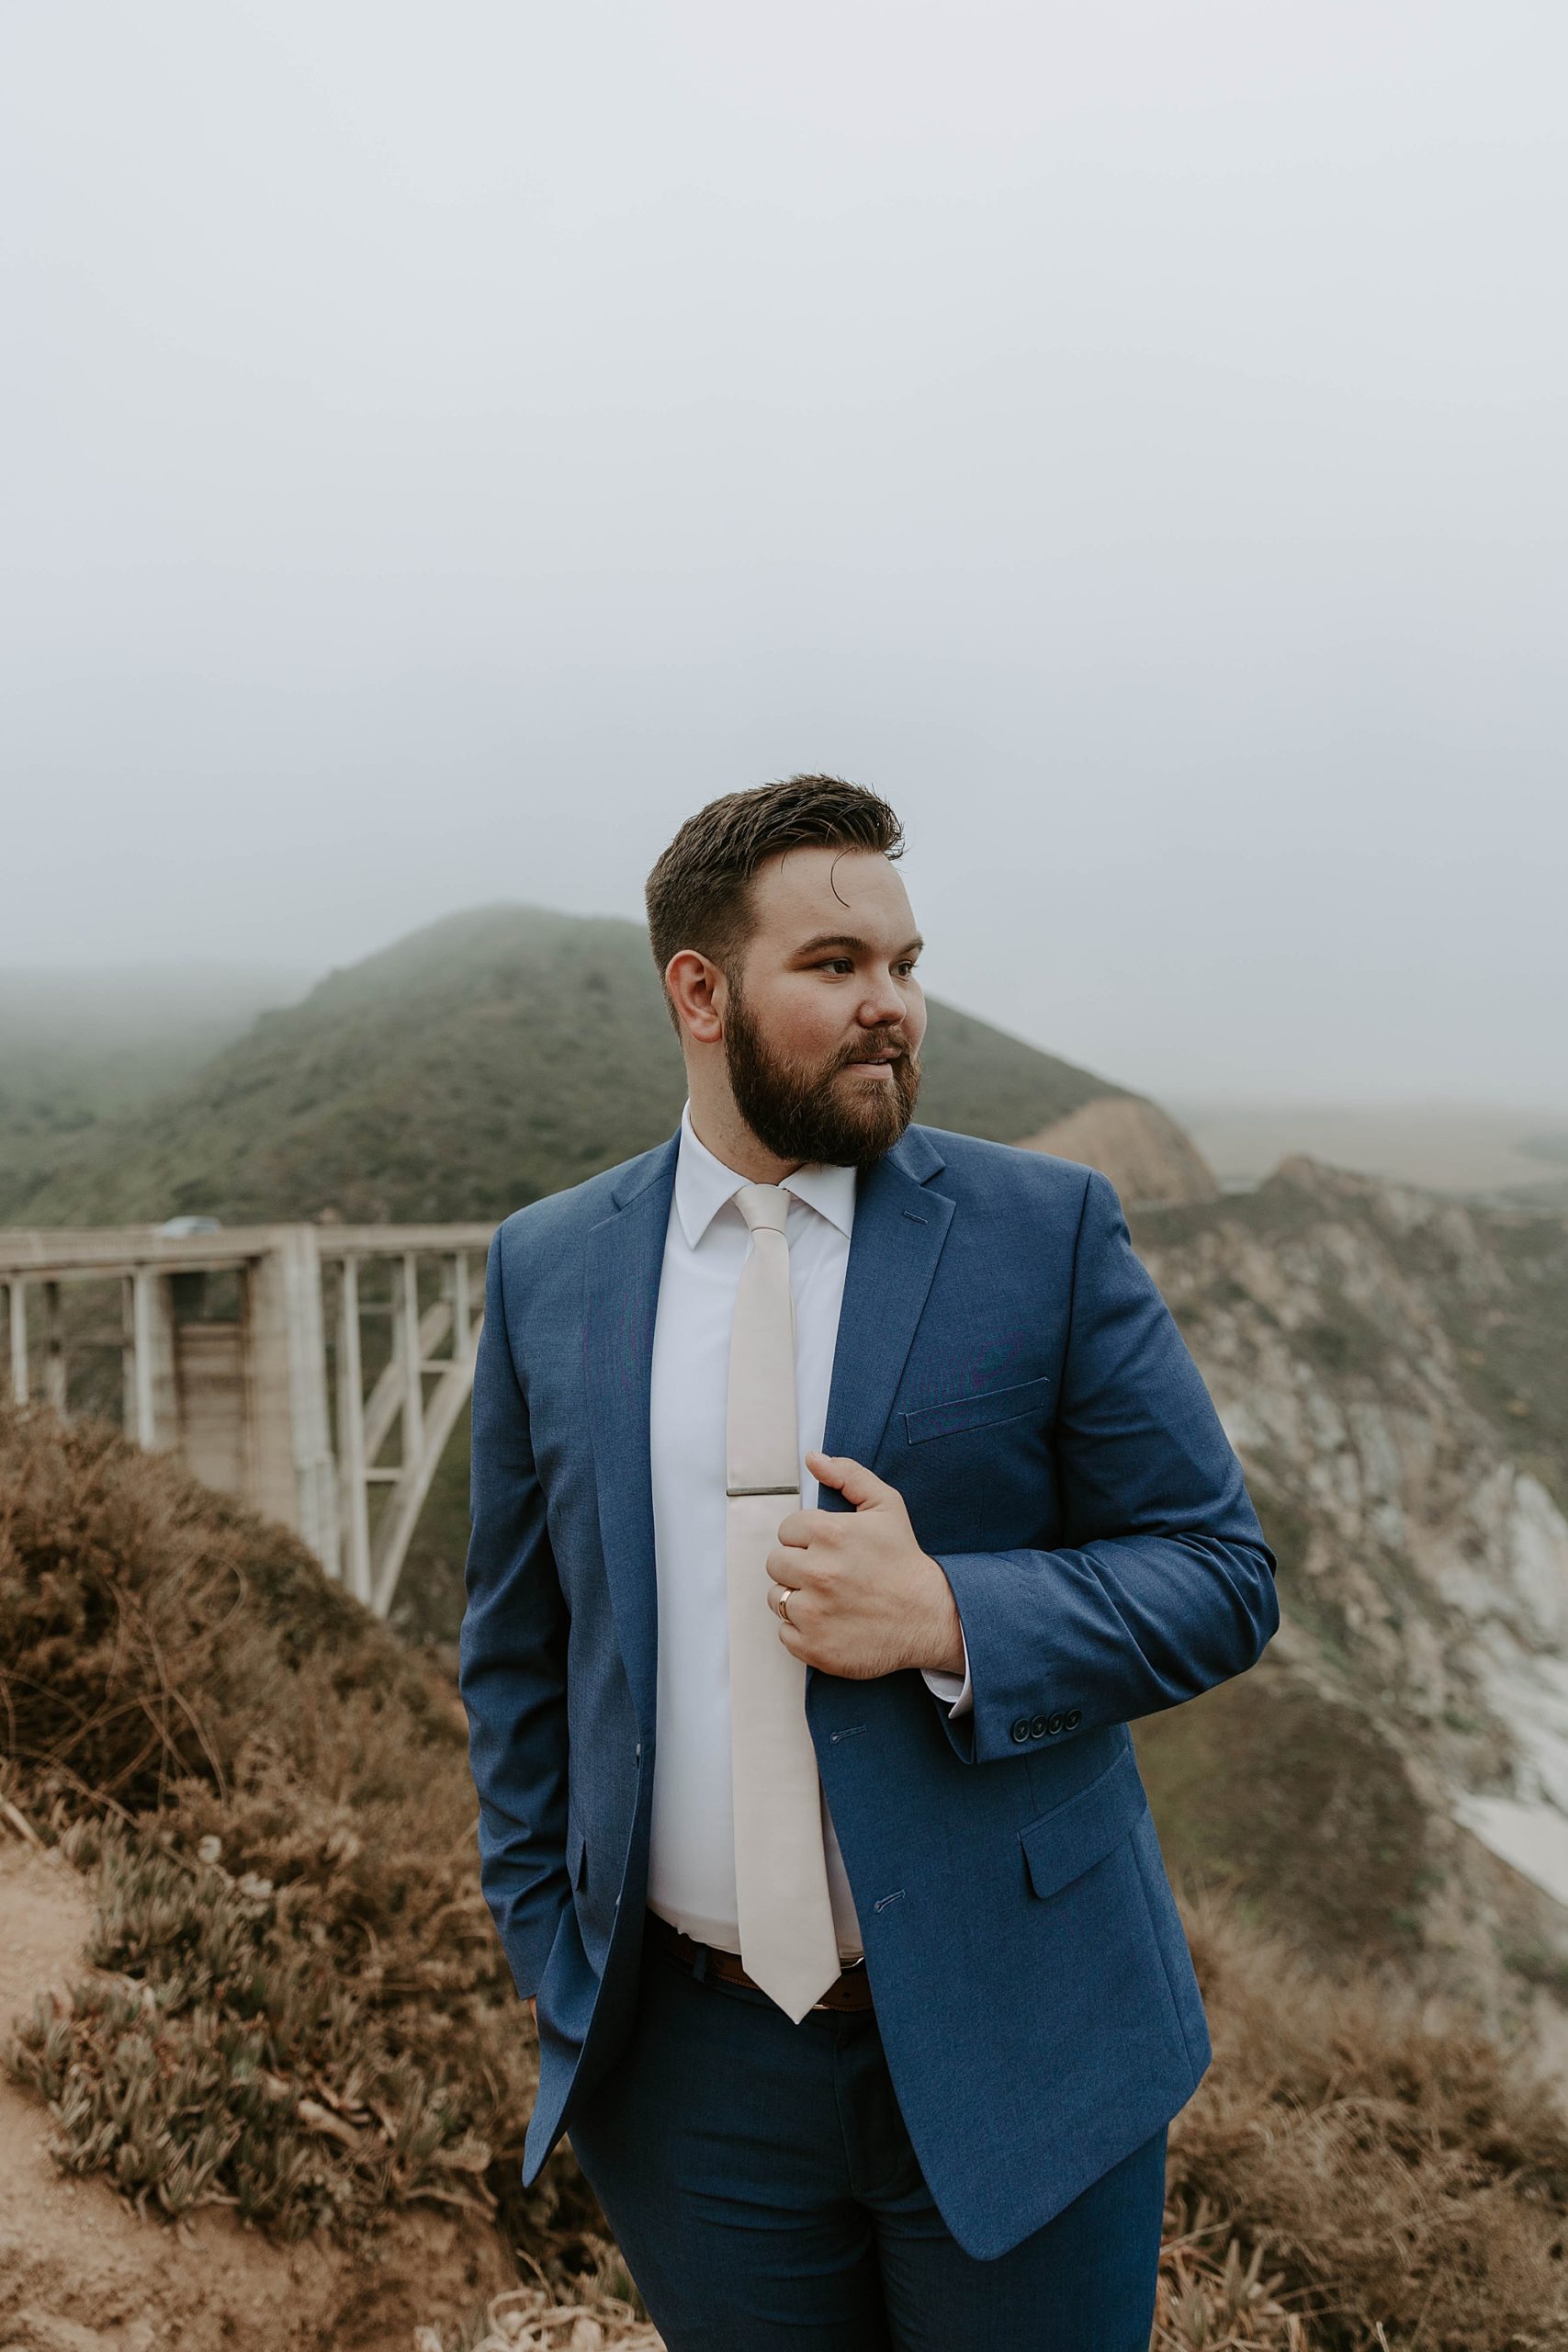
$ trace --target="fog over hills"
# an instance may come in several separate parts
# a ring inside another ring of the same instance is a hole
[[[184,1080],[245,1030],[263,1010],[289,1003],[304,992],[312,975],[288,968],[190,961],[64,970],[0,967],[0,1184],[59,1158],[62,1147],[107,1113],[130,1108]]]
[[[1568,1119],[1561,1107],[1404,1100],[1392,1084],[1383,1102],[1204,1101],[1166,1097],[1168,1107],[1196,1141],[1225,1186],[1239,1187],[1259,1182],[1287,1157],[1300,1153],[1389,1181],[1525,1205],[1568,1207]]]
[[[260,1014],[245,1032],[156,1098],[31,1138],[27,1152],[0,1167],[0,1218],[13,1224],[110,1224],[205,1212],[234,1223],[336,1215],[349,1220],[494,1218],[649,1147],[671,1133],[685,1093],[683,1069],[641,924],[503,902],[450,915],[321,980],[299,1003]],[[918,1116],[931,1124],[1103,1162],[1133,1197],[1192,1199],[1213,1190],[1201,1157],[1155,1105],[1102,1078],[932,1001]]]

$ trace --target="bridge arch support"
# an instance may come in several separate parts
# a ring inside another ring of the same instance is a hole
[[[178,1220],[167,1227],[0,1232],[0,1291],[6,1307],[9,1388],[18,1400],[39,1395],[63,1413],[71,1408],[65,1286],[118,1281],[121,1299],[122,1426],[139,1444],[175,1453],[194,1475],[293,1527],[333,1576],[378,1615],[389,1614],[416,1524],[457,1419],[471,1395],[490,1225],[399,1227],[299,1225],[188,1230],[205,1220]],[[231,1312],[205,1314],[206,1277],[228,1275]]]

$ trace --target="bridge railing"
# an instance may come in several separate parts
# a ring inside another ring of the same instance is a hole
[[[8,1385],[18,1401],[39,1396],[64,1415],[72,1408],[72,1344],[87,1345],[85,1317],[72,1316],[65,1293],[75,1285],[119,1283],[120,1418],[128,1435],[145,1447],[170,1449],[197,1476],[294,1527],[333,1575],[378,1614],[389,1613],[411,1539],[449,1437],[471,1389],[491,1225],[345,1226],[320,1223],[168,1233],[158,1227],[0,1230],[0,1288],[6,1301]]]

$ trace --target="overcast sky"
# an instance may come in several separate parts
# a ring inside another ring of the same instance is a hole
[[[1565,458],[1568,16],[1558,0],[917,3],[542,0],[6,0],[0,11],[0,392],[6,470],[1,964],[225,958],[325,970],[451,910],[503,897],[639,916],[643,875],[683,814],[718,791],[817,766],[876,786],[903,813],[931,989],[1124,1081],[1169,1096],[1454,1097],[1568,1105],[1568,733]]]

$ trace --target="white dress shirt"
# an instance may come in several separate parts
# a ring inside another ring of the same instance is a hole
[[[729,1340],[737,1285],[751,1240],[734,1194],[749,1179],[722,1163],[695,1135],[688,1103],[683,1111],[658,1300],[652,1352],[649,1437],[658,1604],[657,1723],[648,1900],[654,1910],[692,1937],[739,1953],[732,1800],[726,1541],[726,1446]],[[796,1321],[796,1388],[802,1505],[815,1508],[819,1491],[803,1456],[821,1447],[855,1204],[856,1170],[852,1165],[813,1163],[781,1180],[791,1195],[785,1228]],[[823,1794],[824,1839],[834,1923],[842,1957],[859,1955],[863,1942],[840,1850]],[[966,1651],[964,1676],[921,1668],[932,1694],[958,1713],[973,1703]],[[759,1566],[757,1606],[767,1607],[768,1578]]]

